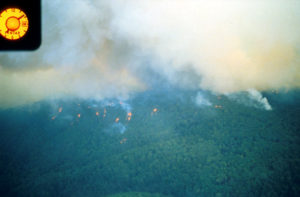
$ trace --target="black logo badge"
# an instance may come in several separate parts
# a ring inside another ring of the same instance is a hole
[[[0,0],[0,50],[4,51],[19,50],[35,50],[40,46],[41,42],[41,0]]]

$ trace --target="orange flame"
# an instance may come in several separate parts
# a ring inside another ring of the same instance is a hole
[[[96,112],[96,116],[99,116],[99,112]]]
[[[153,110],[154,113],[158,111],[157,107],[156,109],[155,107]]]
[[[221,109],[223,107],[220,105],[215,105],[215,108],[217,108]]]
[[[81,116],[81,114],[77,114],[77,117],[80,118]]]
[[[132,116],[132,113],[130,111],[127,115],[127,120],[130,121]]]
[[[120,143],[121,144],[125,143],[127,140],[127,138],[125,138],[121,140]]]
[[[115,120],[116,123],[119,122],[119,118],[117,117]]]

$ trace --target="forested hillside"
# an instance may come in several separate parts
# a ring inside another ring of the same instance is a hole
[[[151,91],[138,95],[127,101],[109,100],[104,102],[73,100],[42,102],[19,108],[0,111],[0,192],[1,196],[57,196],[151,197],[246,196],[297,196],[300,192],[300,94],[296,90],[289,93],[265,93],[273,109],[269,111],[235,102],[224,95],[218,96],[205,93],[211,105],[205,106],[196,106],[194,99],[196,91],[171,90],[167,91]]]

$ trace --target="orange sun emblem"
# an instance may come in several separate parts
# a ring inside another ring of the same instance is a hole
[[[9,40],[17,40],[21,38],[26,35],[27,32],[29,27],[29,21],[25,13],[21,10],[17,8],[10,8],[3,10],[0,14],[0,35]]]

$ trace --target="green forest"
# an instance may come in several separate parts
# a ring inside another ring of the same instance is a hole
[[[73,196],[78,197],[84,196],[113,197],[209,197],[271,196],[300,196],[300,91],[295,91],[274,93],[269,91],[264,93],[273,107],[271,111],[238,103],[223,95],[214,95],[205,91],[204,93],[212,105],[208,106],[197,106],[194,101],[196,91],[171,90],[165,91],[156,91],[152,90],[134,97],[126,101],[127,108],[118,100],[110,100],[106,102],[71,100],[41,102],[28,106],[0,111],[0,174],[0,196],[61,197]]]

